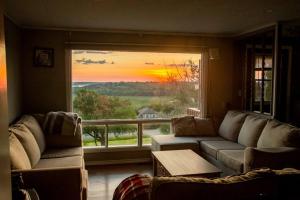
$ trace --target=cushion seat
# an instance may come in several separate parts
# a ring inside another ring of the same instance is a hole
[[[52,168],[50,169],[57,168],[67,168],[74,167],[83,168],[83,160],[82,156],[69,156],[71,157],[54,158],[40,159],[40,161],[34,167],[34,169],[47,169]]]
[[[42,159],[53,158],[59,158],[73,156],[83,156],[83,149],[80,147],[74,147],[70,148],[58,148],[48,149],[43,153],[41,157]]]
[[[225,166],[229,167],[234,170],[241,173],[243,172],[244,154],[244,150],[220,150],[217,156],[219,161],[221,161]]]
[[[223,150],[242,150],[246,148],[245,146],[229,141],[202,141],[201,140],[200,145],[201,150],[210,155],[216,159],[217,159],[217,157],[218,151]]]
[[[199,146],[198,141],[217,140],[224,140],[220,137],[175,137],[175,136],[171,134],[172,135],[158,135],[152,136],[152,151],[169,150],[189,149],[190,149],[196,152],[196,153],[199,152]]]

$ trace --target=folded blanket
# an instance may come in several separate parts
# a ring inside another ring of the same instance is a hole
[[[150,184],[152,179],[150,176],[146,175],[141,175],[135,174],[123,180],[115,190],[113,197],[113,200],[149,200],[149,196]]]
[[[79,117],[76,113],[66,112],[58,111],[60,112],[50,112],[46,114],[45,119],[43,125],[43,127],[45,134],[52,135],[56,135],[75,136],[77,126],[81,119]]]

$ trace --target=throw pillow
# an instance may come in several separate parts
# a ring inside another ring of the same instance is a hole
[[[232,141],[237,142],[239,133],[245,119],[247,115],[246,113],[235,111],[228,111],[226,115],[219,128],[219,135],[228,140]]]
[[[194,117],[192,116],[183,116],[185,117],[176,118],[172,118],[171,123],[172,123],[173,131],[176,137],[185,136],[193,136],[197,135],[196,127]]]
[[[261,135],[258,141],[257,146],[259,148],[267,148],[286,147],[300,147],[300,129],[295,127],[288,124],[281,123],[275,120],[269,120],[267,124],[263,130]]]
[[[14,134],[10,133],[9,137],[10,155],[11,168],[20,170],[31,169],[31,164],[29,159],[27,155],[25,150],[20,142]]]
[[[40,159],[41,155],[41,153],[38,145],[33,135],[27,127],[23,124],[15,124],[9,128],[9,131],[16,135],[16,136],[21,143],[25,150],[28,156],[32,167],[36,165]]]
[[[247,116],[244,123],[243,124],[238,137],[238,143],[248,147],[255,147],[257,146],[257,142],[261,133],[267,122],[267,119],[259,117],[259,116],[250,115],[248,116]]]

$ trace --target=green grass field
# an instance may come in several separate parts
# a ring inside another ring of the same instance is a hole
[[[120,138],[122,137],[116,138],[110,138],[108,142],[109,147],[110,146],[114,146],[131,145],[137,145],[137,138],[136,136],[134,137],[128,137]],[[151,144],[151,139],[150,137],[145,135],[144,137],[143,135],[143,144]],[[84,142],[84,146],[95,146],[95,142],[92,140],[85,140]],[[101,143],[97,142],[97,146],[100,146],[100,144]]]
[[[131,102],[135,109],[139,109],[139,108],[151,105],[151,104],[160,102],[164,103],[172,100],[173,98],[169,96],[135,96],[118,96],[119,98],[129,100]]]

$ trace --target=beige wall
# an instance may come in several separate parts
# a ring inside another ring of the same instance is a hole
[[[8,114],[10,123],[17,119],[21,115],[22,111],[22,92],[21,87],[22,83],[21,74],[20,56],[21,50],[21,30],[16,25],[6,18],[5,19],[5,32],[6,38],[5,36],[7,70],[7,74],[8,106]]]
[[[211,60],[209,66],[210,81],[209,96],[209,113],[214,116],[221,118],[224,114],[228,104],[232,107],[239,107],[235,98],[237,91],[233,91],[234,80],[233,45],[233,40],[228,38],[222,38],[191,36],[168,35],[150,34],[124,33],[106,33],[74,31],[73,32],[46,30],[33,30],[25,29],[23,32],[24,47],[23,45],[22,59],[24,82],[24,92],[23,94],[25,111],[30,113],[39,112],[45,112],[51,110],[67,110],[67,96],[66,92],[67,84],[67,78],[65,60],[65,48],[88,48],[108,50],[125,50],[158,51],[179,51],[196,52],[208,48],[219,48],[220,59],[216,60]],[[39,68],[33,67],[33,50],[35,46],[55,48],[55,63],[53,68]]]

